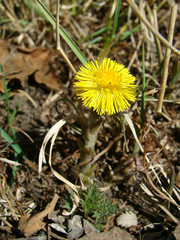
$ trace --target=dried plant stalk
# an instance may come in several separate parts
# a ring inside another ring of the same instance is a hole
[[[161,35],[150,23],[141,13],[138,7],[133,1],[134,0],[126,0],[129,5],[140,20],[144,22],[144,23],[151,32],[152,30],[152,32],[155,36],[159,38],[159,40],[169,48],[175,53],[180,56],[180,51],[173,46],[172,45],[172,44]]]
[[[171,49],[167,47],[166,46],[166,50],[165,57],[163,67],[163,71],[161,83],[161,87],[158,101],[157,112],[160,113],[162,112],[162,106],[165,92],[167,80],[168,75],[169,61],[170,61]],[[176,18],[177,12],[177,5],[172,5],[171,10],[171,14],[169,26],[168,39],[168,40],[172,45],[173,40],[174,30]]]
[[[162,61],[163,55],[162,56],[162,51],[159,39],[155,36],[157,46],[159,53],[160,61]],[[157,17],[157,13],[156,9],[153,10],[154,18],[154,25],[157,31],[158,31],[158,24]]]
[[[60,43],[59,25],[59,8],[60,8],[59,4],[59,0],[57,0],[56,11],[56,41],[57,47],[56,47],[57,49],[60,53],[64,59],[67,63],[70,68],[75,75],[76,73],[76,71],[69,59],[63,50]]]

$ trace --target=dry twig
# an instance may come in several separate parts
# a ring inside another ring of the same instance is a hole
[[[160,93],[158,101],[157,112],[160,113],[162,112],[162,106],[165,92],[167,80],[168,75],[169,61],[170,61],[171,49],[167,47],[166,46],[166,50],[165,57],[163,67],[163,73],[161,82],[161,86]],[[173,39],[174,30],[175,26],[175,22],[177,13],[177,5],[173,5],[171,9],[171,16],[169,25],[168,40],[172,45]]]

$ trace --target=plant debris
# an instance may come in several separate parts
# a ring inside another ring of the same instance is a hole
[[[8,1],[2,0],[0,4],[1,18],[0,23],[0,64],[2,68],[0,75],[0,183],[0,234],[2,239],[38,239],[42,240],[53,239],[110,240],[120,240],[179,239],[180,205],[180,134],[180,69],[179,61],[180,17],[178,13],[175,20],[172,52],[169,60],[167,80],[161,113],[157,112],[157,108],[162,77],[162,72],[166,49],[169,44],[167,40],[172,6],[171,1],[136,1],[138,10],[134,8],[133,1],[63,1],[60,7],[60,24],[78,46],[89,61],[97,59],[106,48],[105,54],[109,51],[108,56],[115,61],[126,66],[136,78],[137,92],[137,101],[132,103],[132,107],[125,112],[111,116],[103,115],[95,148],[95,157],[91,160],[86,184],[82,180],[80,172],[86,165],[81,159],[80,150],[84,139],[81,133],[81,123],[82,119],[78,121],[77,114],[81,114],[83,108],[77,98],[73,85],[74,75],[67,63],[56,49],[56,32],[37,5],[37,1]],[[41,152],[48,161],[42,165],[41,174],[39,175],[38,159],[41,147],[45,137],[52,130],[53,126],[61,121],[67,123],[47,139],[52,141]],[[77,57],[66,44],[65,40],[61,39],[60,45],[77,71],[82,65]],[[51,13],[56,16],[56,0],[49,1],[45,0],[44,4]],[[83,118],[88,120],[88,110],[85,110]],[[157,32],[161,34],[165,40],[160,39]],[[152,27],[156,31],[152,35]],[[179,4],[176,9],[179,13]]]

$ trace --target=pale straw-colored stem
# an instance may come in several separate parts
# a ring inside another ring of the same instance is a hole
[[[138,51],[140,47],[142,44],[143,39],[140,39],[138,42],[136,49],[134,52],[134,53],[129,64],[127,68],[130,70],[130,69],[134,62],[137,56]]]
[[[57,47],[56,47],[57,49],[60,53],[64,59],[67,63],[70,68],[75,75],[76,73],[76,71],[69,59],[61,47],[60,41],[59,26],[59,8],[60,8],[59,4],[59,0],[57,0],[56,11],[56,41]]]
[[[134,2],[133,0],[126,0],[129,5],[140,20],[144,22],[144,23],[148,28],[155,36],[159,38],[159,40],[169,48],[175,53],[179,55],[180,57],[180,50],[177,49],[167,40],[154,28],[146,18],[144,15],[142,15],[138,7]]]
[[[165,93],[166,86],[168,74],[169,62],[170,61],[171,49],[167,47],[166,48],[165,57],[163,67],[163,72],[161,82],[161,87],[158,101],[157,112],[160,113],[162,112],[162,106]],[[171,9],[171,13],[169,27],[168,36],[168,40],[172,45],[173,40],[174,30],[176,18],[177,10],[177,5],[172,5]]]
[[[163,57],[162,56],[162,50],[159,39],[155,36],[156,41],[158,50],[159,52],[160,61],[161,61]],[[157,10],[155,9],[153,10],[154,18],[154,25],[156,30],[158,31],[158,25],[157,14]]]

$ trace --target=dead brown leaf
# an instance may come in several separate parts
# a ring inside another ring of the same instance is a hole
[[[0,58],[0,62],[3,66],[3,71],[6,72],[15,73],[12,75],[6,76],[6,78],[7,82],[8,82],[13,79],[18,79],[20,80],[22,85],[24,86],[26,81],[30,75],[34,73],[35,80],[39,83],[41,84],[45,84],[48,88],[53,89],[60,90],[61,84],[60,79],[53,74],[50,64],[51,60],[55,55],[55,52],[49,51],[51,50],[41,48],[39,47],[32,49],[30,49],[19,47],[13,51],[9,50],[11,49],[10,44],[6,41],[0,39],[0,51],[1,53]],[[0,90],[1,92],[5,91],[3,86],[2,81],[0,81]]]
[[[46,224],[43,220],[47,215],[53,211],[58,200],[58,196],[59,195],[55,194],[53,199],[42,212],[37,213],[37,214],[30,218],[30,215],[22,216],[19,222],[19,226],[18,227],[23,233],[26,237],[30,237],[31,236],[38,231],[43,228]]]

